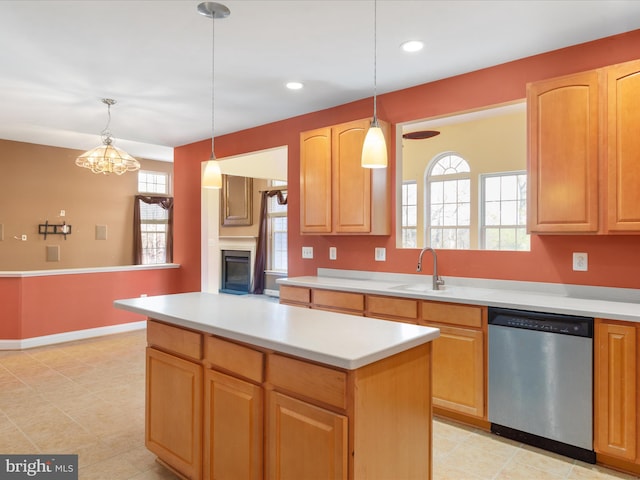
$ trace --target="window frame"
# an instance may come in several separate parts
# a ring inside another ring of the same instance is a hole
[[[526,170],[517,170],[513,171],[493,172],[479,175],[479,181],[480,203],[479,207],[478,238],[479,247],[483,250],[496,251],[530,251],[530,235],[527,231],[527,184],[529,180]],[[487,198],[485,180],[489,178],[501,178],[510,176],[521,176],[525,178],[524,194],[524,198],[516,198],[516,201],[523,203],[525,210],[524,215],[517,217],[522,218],[522,224],[510,224],[486,225],[486,216]],[[487,249],[487,227],[492,228],[496,228],[501,232],[508,229],[524,230],[524,234],[528,248],[524,249],[517,249],[517,241],[514,248],[502,248],[502,244],[499,249]]]
[[[433,245],[431,240],[433,227],[431,220],[432,210],[432,184],[437,182],[440,183],[447,181],[456,181],[464,180],[468,181],[469,195],[469,224],[460,226],[457,222],[455,226],[437,226],[442,232],[454,230],[458,239],[458,233],[466,229],[467,231],[467,243],[466,247],[456,246],[456,249],[469,249],[471,240],[471,213],[470,211],[472,203],[471,198],[471,165],[463,156],[456,152],[452,151],[446,151],[438,154],[430,161],[425,171],[424,184],[424,207],[425,205],[423,222],[424,226],[423,237],[423,245],[435,248],[452,249],[449,246]],[[466,167],[466,171],[462,171],[453,173],[446,173],[434,175],[433,171],[446,157],[458,157]],[[459,245],[457,239],[455,244]]]

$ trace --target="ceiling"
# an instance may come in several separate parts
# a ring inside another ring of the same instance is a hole
[[[230,17],[213,21],[196,13],[199,1],[183,0],[142,1],[138,0],[46,1],[3,0],[0,5],[0,138],[86,150],[97,145],[107,121],[107,108],[100,99],[115,98],[110,127],[118,145],[137,157],[172,160],[172,148],[212,137],[212,31],[215,27],[215,132],[217,136],[369,97],[373,94],[374,1],[357,0],[228,0],[223,3],[232,11]],[[377,0],[377,93],[381,94],[599,38],[640,28],[640,2],[636,0],[497,0]],[[411,54],[400,51],[399,44],[412,38],[425,42],[423,51]],[[285,89],[285,81],[300,80],[306,87],[298,92]]]

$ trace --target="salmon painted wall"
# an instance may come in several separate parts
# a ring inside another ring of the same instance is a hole
[[[346,237],[324,236],[300,236],[299,231],[299,133],[306,130],[372,116],[371,98],[216,138],[216,156],[220,158],[288,144],[289,212],[289,276],[315,275],[318,267],[343,269],[409,273],[415,273],[418,250],[395,249],[395,234],[388,237],[352,236]],[[378,116],[394,124],[522,99],[526,96],[526,83],[640,58],[640,29],[628,33],[515,61],[474,72],[378,96]],[[530,252],[504,252],[443,250],[437,255],[442,276],[452,276],[640,288],[640,236],[532,236]],[[176,187],[176,218],[183,216],[180,229],[176,228],[176,245],[180,244],[181,259],[175,261],[185,265],[185,275],[194,276],[187,282],[191,285],[199,284],[200,224],[200,162],[209,158],[210,144],[208,140],[176,148],[174,170],[176,182],[180,176],[180,190]],[[587,252],[589,256],[589,272],[573,272],[571,268],[572,252]],[[386,247],[387,262],[374,262],[374,247]],[[300,254],[302,245],[314,247],[314,260],[302,260]],[[338,258],[335,262],[327,259],[329,246],[337,246]],[[395,157],[392,153],[390,167],[395,185]],[[395,151],[395,134],[391,140],[391,152]],[[395,207],[392,222],[395,226]]]
[[[178,276],[179,269],[163,269],[43,276],[0,278],[0,339],[8,340],[29,338],[127,323],[144,320],[145,316],[137,315],[114,308],[113,301],[118,299],[138,297],[142,294],[153,295],[176,293],[181,292]]]

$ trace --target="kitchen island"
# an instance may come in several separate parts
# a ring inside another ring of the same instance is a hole
[[[115,301],[115,307],[148,316],[145,444],[163,463],[184,478],[404,478],[431,478],[431,342],[439,336],[439,329],[282,305],[260,297],[189,293]]]

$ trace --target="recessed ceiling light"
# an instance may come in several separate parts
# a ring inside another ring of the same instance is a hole
[[[415,40],[411,40],[405,42],[401,44],[401,48],[406,52],[416,52],[422,50],[422,49],[424,45],[422,41]]]
[[[287,82],[286,85],[287,88],[293,90],[297,90],[302,89],[304,85],[300,82],[293,81],[291,82]]]

